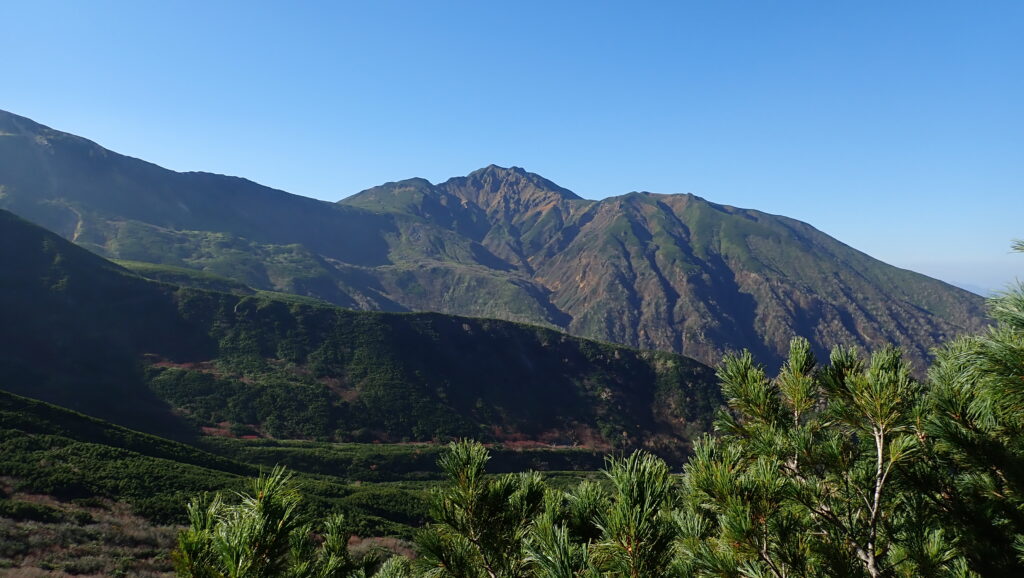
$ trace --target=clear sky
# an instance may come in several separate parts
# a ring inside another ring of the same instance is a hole
[[[96,141],[105,147],[177,170],[200,170],[237,175],[305,196],[336,200],[379,183],[417,176],[436,182],[491,164],[523,166],[591,199],[641,190],[663,193],[691,192],[713,201],[798,218],[882,260],[960,284],[999,289],[1024,274],[1024,255],[1009,254],[1010,240],[1024,235],[1024,1],[777,2],[772,0],[639,2],[555,1],[166,2],[32,1],[2,2],[0,108]]]

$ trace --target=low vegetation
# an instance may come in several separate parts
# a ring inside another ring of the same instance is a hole
[[[99,498],[59,501],[50,496],[14,491],[9,483],[4,483],[5,498],[0,499],[0,575],[31,576],[59,573],[75,575],[130,576],[152,576],[169,575],[173,570],[170,557],[180,526],[157,524],[132,512],[127,504]]]
[[[34,568],[40,571],[82,572],[107,575],[173,571],[169,557],[178,527],[189,520],[181,505],[194,495],[218,490],[229,496],[246,489],[250,478],[278,463],[286,464],[302,492],[301,514],[310,519],[332,513],[345,517],[344,531],[354,536],[353,558],[360,559],[384,546],[390,551],[411,551],[409,543],[429,518],[429,495],[444,475],[436,463],[441,447],[428,444],[344,444],[256,439],[205,438],[199,448],[131,430],[51,405],[0,391],[0,555],[0,574],[3,568]],[[500,472],[536,468],[551,470],[544,475],[551,485],[566,488],[600,467],[602,453],[584,449],[512,448],[493,446],[494,463]]]

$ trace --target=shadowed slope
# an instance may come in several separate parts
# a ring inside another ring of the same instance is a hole
[[[148,281],[5,211],[0,211],[0,257],[11,266],[0,269],[0,307],[5,321],[0,328],[0,388],[46,400],[150,432],[182,436],[199,431],[284,438],[374,441],[428,440],[461,435],[500,441],[527,441],[600,447],[644,445],[672,453],[685,452],[689,438],[707,429],[719,396],[710,367],[669,353],[643,352],[575,338],[547,329],[501,321],[430,314],[389,314],[351,311],[307,301],[257,294],[232,294],[199,290]]]

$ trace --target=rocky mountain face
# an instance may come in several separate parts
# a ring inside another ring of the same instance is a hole
[[[746,348],[771,367],[783,357],[792,335],[807,336],[820,354],[838,343],[869,349],[888,343],[900,344],[914,362],[923,363],[932,347],[954,335],[979,329],[984,322],[982,298],[933,279],[886,265],[801,222],[756,211],[719,205],[695,196],[634,193],[598,201],[588,200],[524,169],[492,166],[435,185],[421,178],[383,184],[333,204],[299,197],[236,178],[199,173],[177,173],[105,150],[94,143],[3,112],[0,116],[0,206],[25,216],[104,256],[205,270],[255,287],[316,297],[350,308],[393,311],[434,311],[534,323],[629,346],[678,352],[713,365],[725,351]]]
[[[804,223],[779,216],[715,204],[693,195],[630,194],[592,202],[523,169],[492,166],[434,186],[421,180],[392,183],[363,192],[340,202],[384,214],[412,215],[469,236],[541,287],[558,316],[553,319],[568,331],[637,347],[675,351],[712,363],[725,351],[746,348],[770,364],[780,361],[793,335],[808,336],[822,354],[833,345],[846,344],[869,349],[889,342],[902,346],[917,362],[926,358],[929,349],[949,337],[981,327],[982,301],[971,294],[916,273],[891,267],[843,244]]]

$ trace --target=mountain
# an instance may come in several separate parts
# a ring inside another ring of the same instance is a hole
[[[492,166],[435,185],[421,178],[387,183],[332,204],[303,198],[240,179],[201,173],[178,173],[108,151],[85,139],[56,131],[9,113],[0,113],[0,206],[35,221],[103,256],[201,270],[260,289],[310,296],[353,309],[393,311],[433,311],[532,323],[633,347],[674,351],[714,365],[724,351],[747,348],[771,368],[782,359],[793,334],[809,337],[820,356],[837,343],[870,349],[890,342],[902,346],[920,369],[934,346],[957,334],[977,331],[984,323],[982,298],[936,280],[887,265],[849,247],[800,221],[713,203],[695,196],[634,193],[593,202],[523,169]]]
[[[969,293],[919,274],[894,268],[848,247],[804,223],[783,217],[716,204],[695,196],[636,193],[591,202],[522,169],[491,166],[461,178],[452,179],[431,189],[423,186],[419,206],[402,196],[403,182],[389,185],[390,194],[378,187],[341,201],[383,214],[431,215],[425,208],[434,202],[463,208],[464,214],[483,215],[490,227],[476,226],[476,240],[523,271],[548,291],[551,304],[567,316],[566,330],[639,347],[676,351],[710,362],[728,350],[747,348],[772,366],[782,359],[792,335],[808,336],[821,354],[835,344],[853,344],[869,349],[887,343],[899,344],[918,362],[927,358],[929,349],[958,333],[974,331],[982,326],[982,300]]]
[[[10,113],[0,112],[0,206],[54,231],[84,247],[106,257],[200,269],[262,289],[314,296],[353,309],[396,311],[437,310],[555,325],[543,289],[478,244],[456,233],[401,215],[386,215],[296,196],[242,179],[204,173],[178,173],[104,149],[91,141],[52,129]],[[447,307],[431,307],[438,294],[453,286],[491,295],[484,307],[477,296],[461,291],[448,292]]]
[[[685,453],[688,440],[707,429],[720,396],[710,367],[670,353],[644,352],[573,337],[548,329],[502,321],[431,314],[397,314],[351,311],[309,300],[252,291],[242,294],[200,290],[144,279],[4,210],[0,213],[0,312],[0,387],[11,392],[47,401],[141,430],[184,439],[201,431],[218,435],[361,441],[403,441],[471,437],[494,441],[531,441],[601,448],[643,446],[671,453]]]

